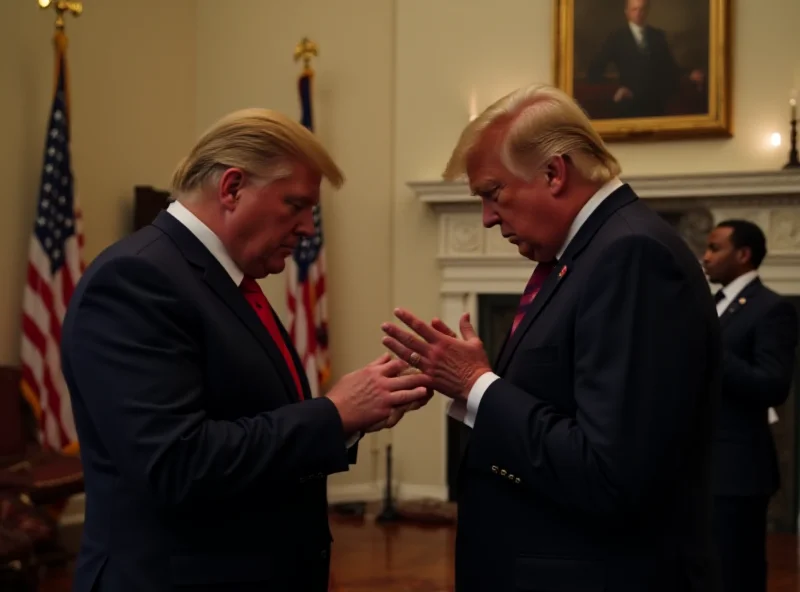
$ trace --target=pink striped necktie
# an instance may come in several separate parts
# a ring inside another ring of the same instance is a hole
[[[513,323],[511,333],[512,335],[524,317],[528,309],[538,293],[547,278],[556,265],[556,260],[548,262],[539,262],[532,274],[521,297],[519,305]]]

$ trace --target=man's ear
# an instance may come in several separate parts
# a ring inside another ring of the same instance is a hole
[[[545,170],[546,179],[552,195],[559,195],[565,189],[567,177],[567,162],[563,156],[558,155],[550,159]]]
[[[239,193],[243,186],[245,181],[244,170],[234,167],[224,171],[220,177],[218,185],[218,198],[222,204],[231,209],[235,208],[239,198]]]
[[[738,262],[743,265],[752,262],[752,251],[750,247],[742,247],[737,249],[735,255]]]

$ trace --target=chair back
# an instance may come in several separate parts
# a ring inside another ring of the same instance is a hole
[[[23,403],[20,386],[21,373],[18,367],[0,366],[0,464],[5,460],[13,461],[25,455],[27,446],[23,413]]]

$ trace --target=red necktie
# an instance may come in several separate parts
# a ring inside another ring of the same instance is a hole
[[[521,297],[511,330],[512,336],[531,304],[541,288],[544,282],[556,265],[556,260],[548,262],[539,262],[536,267],[529,280]]]
[[[280,332],[274,315],[266,297],[263,293],[258,283],[251,277],[245,276],[240,285],[240,287],[249,303],[259,317],[275,343],[281,352],[293,378],[300,400],[304,399],[301,383],[293,360],[290,354],[287,346]]]

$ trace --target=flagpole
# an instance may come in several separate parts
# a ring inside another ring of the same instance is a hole
[[[63,0],[37,0],[41,9],[55,9],[56,15],[54,37],[54,83],[36,218],[29,248],[28,270],[22,306],[21,391],[32,410],[39,425],[39,436],[42,447],[77,455],[78,445],[69,398],[58,356],[51,355],[52,349],[60,347],[60,321],[57,311],[66,309],[69,298],[83,270],[81,251],[83,239],[71,168],[66,49],[65,15],[79,16],[82,12],[82,3]]]
[[[302,75],[313,75],[313,70],[310,65],[311,58],[318,56],[318,48],[317,44],[305,37],[296,45],[294,56],[295,61],[303,60],[304,71]]]
[[[68,121],[70,113],[69,84],[66,56],[68,41],[65,31],[65,15],[69,14],[78,18],[83,12],[83,6],[81,1],[56,0],[37,0],[41,9],[53,9],[56,13],[54,37],[53,37],[55,53],[54,82],[53,89],[57,88],[61,69],[63,69],[64,80],[65,108]]]
[[[316,397],[323,394],[331,374],[328,333],[325,250],[321,208],[319,204],[313,207],[314,234],[300,240],[292,255],[287,262],[287,306],[289,314],[289,334],[304,367],[312,396]],[[305,37],[295,46],[294,59],[303,62],[303,68],[298,78],[297,87],[300,101],[302,125],[314,134],[313,83],[314,72],[311,66],[311,58],[318,55],[318,45]]]

